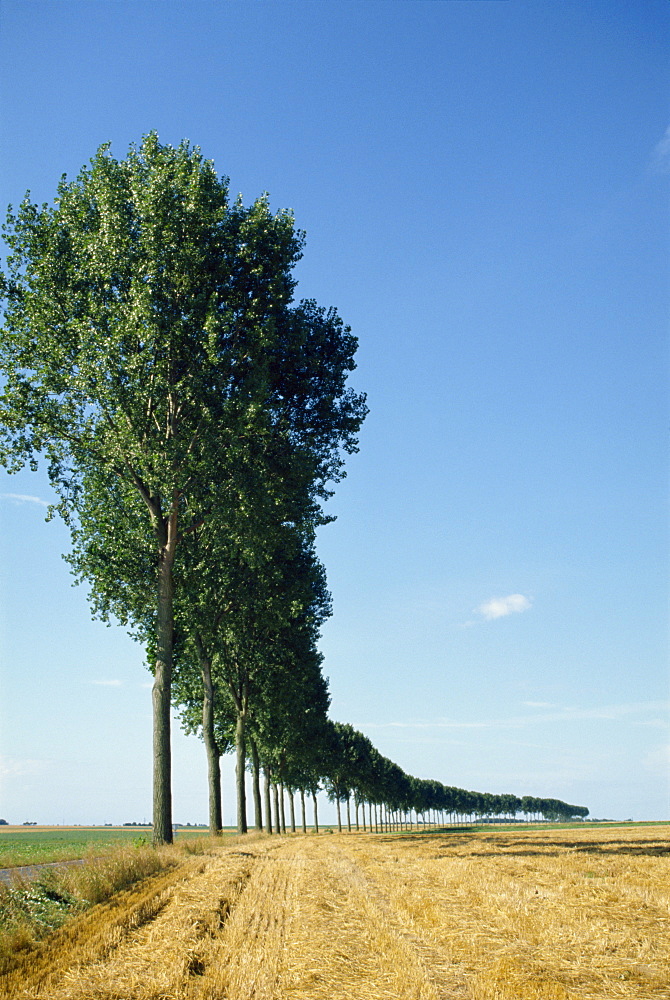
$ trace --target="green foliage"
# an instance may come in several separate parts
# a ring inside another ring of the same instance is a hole
[[[10,209],[5,230],[9,250],[7,273],[0,280],[6,311],[0,346],[0,371],[6,380],[0,399],[0,460],[11,472],[44,457],[74,544],[69,559],[76,576],[89,584],[93,614],[116,618],[147,644],[154,667],[154,834],[159,841],[171,839],[169,772],[169,713],[174,653],[186,663],[188,642],[221,624],[222,599],[213,603],[212,591],[223,583],[227,601],[238,565],[267,577],[274,534],[290,524],[307,539],[325,519],[319,505],[342,474],[343,454],[357,450],[356,434],[366,412],[364,398],[345,388],[357,342],[335,312],[308,301],[293,306],[293,270],[305,242],[287,211],[272,215],[265,195],[248,208],[228,200],[228,185],[196,148],[163,146],[152,132],[120,162],[105,144],[74,181],[61,180],[54,205],[34,205],[27,195],[15,215]],[[236,622],[229,613],[215,649],[241,647],[240,600],[235,594]],[[255,600],[254,609],[267,642],[273,636]],[[242,631],[249,636],[248,608]],[[240,693],[227,684],[234,702]]]
[[[61,925],[65,920],[73,908],[80,908],[82,904],[75,896],[61,887],[57,887],[47,875],[28,886],[9,887],[0,893],[0,922],[6,928],[26,923],[32,924],[40,936],[45,932]]]

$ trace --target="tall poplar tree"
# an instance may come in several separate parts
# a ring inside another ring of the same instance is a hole
[[[10,209],[4,234],[10,250],[6,274],[0,276],[5,312],[0,341],[0,372],[5,380],[0,402],[0,459],[10,472],[43,457],[60,500],[58,508],[75,533],[80,571],[90,582],[94,601],[143,630],[149,613],[154,666],[154,841],[171,842],[170,714],[175,592],[186,537],[208,523],[223,519],[246,492],[244,473],[270,426],[311,457],[315,492],[326,493],[325,481],[339,477],[342,461],[339,449],[356,450],[355,434],[366,411],[362,398],[344,388],[347,372],[353,368],[355,341],[334,312],[326,313],[310,302],[290,306],[295,284],[290,272],[302,253],[303,235],[295,231],[291,212],[271,214],[265,196],[248,208],[229,201],[227,180],[191,145],[164,146],[153,132],[118,162],[105,144],[74,181],[61,179],[54,204],[38,206],[27,195],[15,215]],[[314,382],[316,367],[326,381]]]

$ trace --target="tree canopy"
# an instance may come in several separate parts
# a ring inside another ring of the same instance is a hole
[[[153,132],[118,162],[105,144],[74,181],[61,180],[53,206],[33,204],[27,195],[15,215],[10,209],[5,231],[10,253],[2,286],[6,303],[0,363],[6,381],[0,401],[0,457],[10,472],[45,457],[62,514],[73,530],[75,568],[89,581],[95,608],[129,622],[151,644],[154,655],[154,835],[158,842],[171,840],[169,716],[175,628],[175,586],[191,570],[185,538],[205,526],[234,531],[244,513],[261,514],[270,523],[286,515],[280,496],[299,493],[314,522],[321,518],[318,502],[342,473],[342,453],[356,450],[356,433],[365,414],[364,398],[344,387],[357,342],[333,310],[320,309],[312,300],[292,305],[295,282],[290,272],[301,255],[304,241],[289,212],[271,213],[266,195],[247,207],[229,201],[227,180],[191,145],[164,146]],[[253,535],[246,533],[247,555],[253,560]]]

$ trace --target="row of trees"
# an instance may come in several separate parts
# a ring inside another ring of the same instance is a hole
[[[305,242],[289,212],[271,213],[265,195],[246,208],[197,148],[164,146],[153,132],[118,162],[104,145],[74,181],[61,180],[54,205],[36,205],[27,196],[4,228],[10,253],[0,283],[5,315],[0,344],[0,461],[12,472],[43,459],[72,540],[69,562],[77,579],[88,584],[93,615],[122,622],[144,645],[153,675],[154,839],[159,844],[172,840],[170,714],[176,705],[187,729],[200,732],[207,750],[210,828],[221,829],[220,757],[234,748],[236,754],[238,829],[247,830],[245,767],[252,768],[256,823],[275,795],[275,816],[281,815],[280,787],[315,797],[322,782],[337,804],[366,802],[393,811],[464,810],[438,783],[416,782],[378,754],[360,733],[327,721],[329,698],[317,646],[320,628],[331,609],[324,571],[315,553],[315,530],[328,521],[322,506],[343,472],[344,456],[357,450],[357,435],[366,412],[365,399],[345,384],[354,364],[356,340],[333,309],[325,310],[310,300],[295,303],[293,270]]]
[[[76,577],[87,582],[94,615],[120,621],[146,646],[153,675],[154,837],[159,844],[172,839],[170,724],[171,702],[198,696],[210,768],[211,824],[219,828],[218,757],[214,718],[215,687],[225,690],[235,714],[235,740],[243,772],[246,722],[253,717],[258,732],[278,724],[277,713],[310,713],[321,684],[316,639],[330,601],[314,548],[315,529],[326,521],[321,504],[343,472],[343,455],[357,450],[357,433],[366,412],[364,397],[345,387],[357,344],[334,310],[324,310],[312,301],[293,302],[293,270],[305,242],[289,212],[271,213],[265,196],[247,208],[228,197],[228,182],[190,145],[164,146],[153,132],[119,162],[104,145],[74,181],[61,180],[54,205],[35,205],[28,195],[4,227],[9,253],[0,288],[4,302],[0,363],[4,384],[0,404],[0,459],[11,472],[44,459],[73,543],[69,558]]]
[[[274,830],[286,829],[284,799],[288,797],[292,831],[296,829],[294,795],[300,795],[303,830],[305,826],[305,797],[312,796],[315,825],[318,831],[317,791],[322,788],[336,805],[338,829],[388,829],[430,823],[514,820],[521,813],[527,821],[542,819],[552,821],[586,818],[590,810],[554,799],[475,792],[408,775],[395,763],[381,755],[366,736],[347,724],[331,721],[325,716],[313,718],[309,742],[299,739],[291,745],[288,741],[273,748],[271,738],[259,754],[257,744],[249,762],[254,788],[260,788],[260,773],[264,771],[266,791],[264,821],[260,794],[255,795],[255,827],[272,832],[274,803]]]
[[[330,723],[326,743],[331,749],[323,755],[323,782],[330,798],[338,804],[338,826],[342,825],[340,802],[368,803],[383,808],[384,814],[394,816],[396,822],[411,822],[412,811],[418,817],[432,816],[434,823],[448,815],[450,820],[505,818],[514,819],[521,812],[528,819],[565,820],[573,818],[585,818],[589,812],[587,808],[568,804],[559,800],[502,794],[481,793],[444,785],[436,780],[414,778],[403,771],[398,765],[379,754],[367,737],[346,724]]]

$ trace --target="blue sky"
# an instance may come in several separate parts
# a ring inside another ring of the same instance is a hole
[[[368,392],[370,414],[330,509],[338,519],[322,531],[319,544],[335,604],[322,641],[334,717],[362,729],[382,752],[413,774],[476,790],[552,796],[588,806],[596,817],[668,819],[668,370],[669,8],[665,2],[356,2],[94,2],[3,0],[0,9],[0,203],[52,199],[60,174],[75,175],[104,140],[118,157],[152,128],[164,142],[197,143],[248,202],[267,189],[273,208],[291,207],[308,238],[297,294],[336,307],[361,340],[353,385]],[[63,524],[43,522],[50,491],[42,473],[0,477],[2,784],[0,815],[14,822],[125,822],[150,815],[150,690],[142,652],[122,632],[91,621],[84,588],[74,588],[61,554],[69,545]],[[206,821],[205,761],[202,746],[175,729],[174,813],[176,821]],[[234,815],[230,766],[224,784],[226,822]]]

